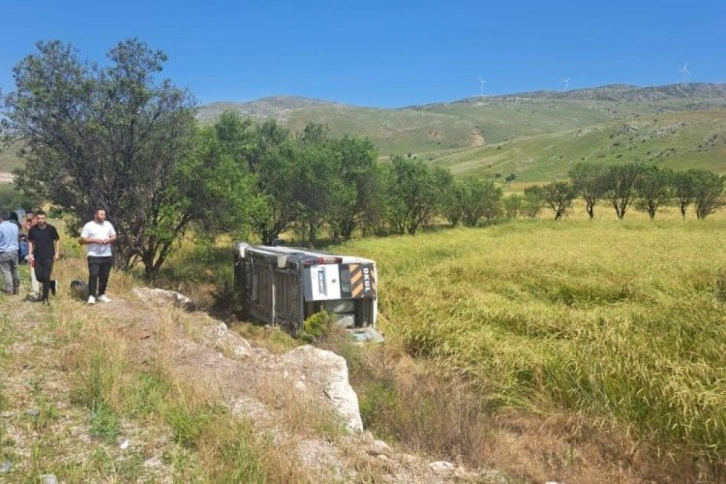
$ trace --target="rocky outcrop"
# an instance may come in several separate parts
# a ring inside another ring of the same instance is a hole
[[[178,307],[189,310],[194,310],[195,306],[191,300],[186,296],[178,292],[164,289],[156,288],[137,287],[132,290],[140,299],[150,302],[165,304],[171,304]]]
[[[286,367],[294,368],[307,378],[297,380],[296,385],[308,381],[314,381],[322,389],[322,393],[328,400],[333,408],[344,420],[347,428],[352,431],[363,431],[363,426],[360,414],[357,395],[349,383],[347,363],[344,358],[330,351],[319,349],[309,345],[294,349],[282,356],[281,361]]]
[[[150,353],[163,353],[166,364],[165,368],[183,381],[193,381],[198,391],[211,401],[216,401],[228,408],[234,417],[249,419],[259,432],[269,435],[277,447],[286,448],[307,471],[321,482],[361,482],[371,471],[380,482],[431,483],[458,482],[507,482],[498,472],[469,471],[461,465],[399,452],[364,430],[357,396],[349,381],[348,367],[344,358],[332,352],[307,345],[279,354],[251,344],[225,324],[200,312],[175,311],[161,319],[153,308],[162,304],[175,305],[184,300],[183,295],[170,291],[143,289],[134,290],[141,301],[126,320],[136,320],[135,325],[124,325],[131,338],[141,342],[134,349],[134,356],[143,362]],[[331,415],[347,429],[334,439],[318,434],[312,421],[326,422]]]

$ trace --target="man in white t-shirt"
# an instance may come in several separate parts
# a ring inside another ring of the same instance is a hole
[[[116,240],[116,233],[112,224],[106,220],[106,210],[97,208],[93,220],[85,224],[81,233],[81,241],[86,247],[89,272],[88,295],[89,293],[87,304],[92,305],[98,301],[106,303],[111,301],[105,294],[110,273],[113,264],[112,245]]]

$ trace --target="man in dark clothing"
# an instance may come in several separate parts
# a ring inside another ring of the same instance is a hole
[[[52,225],[46,223],[46,214],[41,209],[35,213],[37,222],[35,226],[31,227],[28,234],[29,250],[29,261],[34,268],[35,275],[38,281],[43,284],[42,295],[40,300],[47,303],[49,292],[56,293],[56,287],[55,280],[51,280],[51,275],[54,261],[58,260],[60,252],[60,239],[56,228]]]

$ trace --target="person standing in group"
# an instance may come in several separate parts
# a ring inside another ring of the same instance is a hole
[[[39,210],[35,214],[36,220],[36,224],[30,228],[28,235],[28,259],[36,276],[37,281],[43,284],[42,294],[39,300],[47,304],[49,292],[56,295],[56,281],[51,279],[52,270],[54,261],[58,260],[60,253],[60,238],[56,229],[53,225],[47,224],[45,211]]]
[[[92,306],[97,300],[105,303],[112,302],[105,294],[110,273],[113,264],[112,245],[116,239],[116,233],[112,224],[106,220],[106,211],[102,209],[96,209],[93,220],[85,224],[81,233],[81,241],[86,247],[89,272],[88,295],[87,303]]]
[[[17,226],[19,230],[22,230],[22,226],[20,222],[19,221],[17,212],[11,211],[9,213],[9,220]]]
[[[22,222],[21,221],[22,231],[27,234],[32,226],[34,226],[36,222],[35,215],[33,211],[26,212]]]
[[[30,230],[36,223],[36,217],[34,211],[29,211],[25,213],[25,217],[21,223],[23,233],[27,236]],[[40,289],[38,280],[37,280],[35,271],[31,268],[30,272],[31,276],[31,294],[29,295],[30,299],[39,300],[40,296]]]
[[[19,230],[17,225],[11,221],[9,212],[5,211],[0,216],[0,273],[3,279],[3,291],[7,294],[18,295],[20,283],[18,265],[19,241]]]

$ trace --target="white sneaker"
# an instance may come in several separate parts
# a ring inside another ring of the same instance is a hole
[[[110,297],[109,299],[105,294],[103,295],[98,296],[98,301],[101,302],[106,303],[110,303],[111,301]]]
[[[94,305],[96,302],[96,298],[94,296],[90,295],[88,298],[87,303],[89,305]]]

